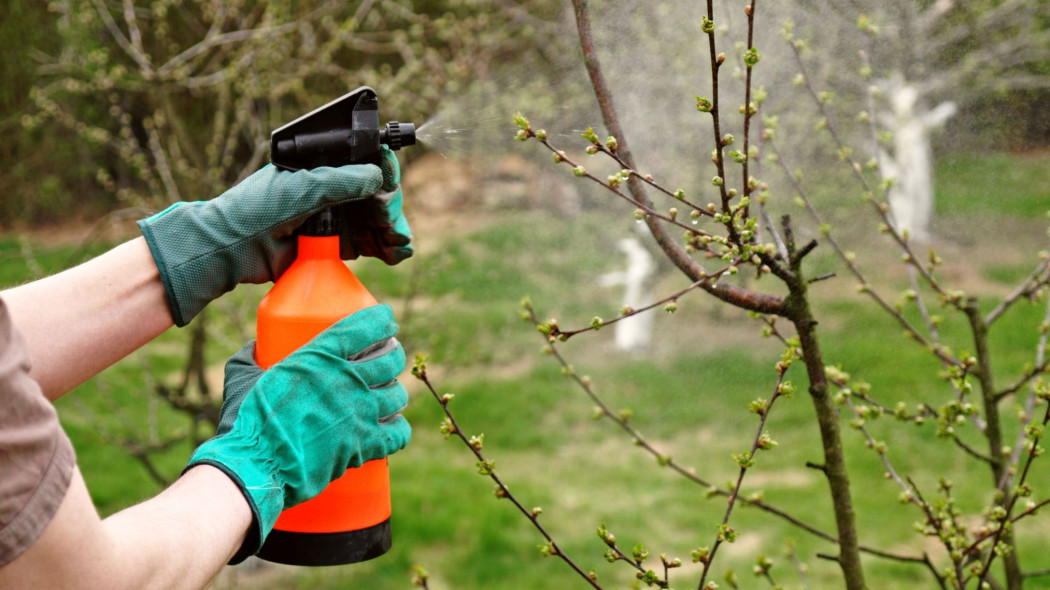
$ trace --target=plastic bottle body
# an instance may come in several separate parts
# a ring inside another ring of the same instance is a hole
[[[391,512],[388,465],[385,458],[349,470],[314,499],[283,511],[259,555],[262,559],[296,565],[337,565],[363,561],[385,553],[390,546],[390,518]],[[359,310],[377,304],[376,300],[339,258],[339,236],[314,237],[298,236],[298,258],[281,277],[259,305],[257,320],[256,360],[261,367],[269,368],[339,320]]]

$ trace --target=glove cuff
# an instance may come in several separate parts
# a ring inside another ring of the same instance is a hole
[[[199,446],[182,473],[198,465],[210,465],[225,473],[238,487],[251,509],[253,519],[243,543],[229,563],[236,564],[257,553],[274,526],[284,506],[284,488],[275,478],[257,468],[257,464],[266,464],[264,459],[235,457],[216,448],[209,448],[213,439]],[[224,445],[228,445],[230,441],[224,440]]]
[[[196,315],[196,311],[185,317],[175,294],[171,278],[172,273],[155,232],[155,222],[180,204],[176,203],[162,212],[145,219],[141,219],[136,222],[143,235],[158,269],[172,317],[176,326],[183,327]]]

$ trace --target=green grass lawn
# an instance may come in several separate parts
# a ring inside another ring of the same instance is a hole
[[[636,581],[626,565],[606,563],[595,529],[604,522],[626,550],[641,542],[653,553],[684,559],[673,587],[695,588],[698,569],[689,559],[689,550],[713,543],[726,499],[705,497],[705,489],[660,466],[607,420],[593,420],[593,402],[541,351],[542,337],[518,317],[520,299],[528,294],[542,318],[557,317],[565,328],[588,326],[593,316],[614,317],[620,308],[618,290],[599,286],[599,277],[623,264],[614,244],[632,222],[623,214],[589,213],[569,221],[541,211],[514,211],[466,232],[420,237],[419,255],[394,269],[368,260],[350,263],[366,284],[399,313],[406,352],[430,355],[430,376],[440,390],[457,394],[450,407],[468,434],[485,434],[485,453],[523,505],[543,507],[542,522],[584,570],[595,569],[606,588],[630,588]],[[422,563],[430,573],[432,590],[587,588],[559,560],[540,556],[541,538],[508,501],[494,498],[492,482],[477,473],[474,456],[456,440],[444,440],[439,430],[442,410],[416,380],[405,374],[413,400],[406,414],[414,426],[413,444],[391,459],[395,542],[390,553],[369,563],[337,568],[242,572],[219,587],[404,589],[411,587],[411,567]],[[558,345],[579,373],[592,376],[595,389],[611,408],[631,408],[633,425],[664,452],[720,487],[737,476],[731,455],[747,449],[759,426],[747,403],[772,394],[780,345],[760,336],[762,324],[697,292],[681,300],[677,314],[659,313],[656,324],[660,340],[651,354],[630,358],[616,352],[612,327]],[[986,311],[1035,265],[1044,237],[1041,211],[1050,207],[1049,158],[953,156],[942,163],[938,209],[944,282],[980,297]],[[176,381],[186,331],[173,330],[58,404],[97,504],[107,515],[159,490],[140,465],[106,440],[130,436],[159,438],[189,429],[189,420],[149,398],[153,380]],[[903,335],[901,328],[859,295],[833,259],[819,251],[813,265],[840,275],[812,287],[826,360],[872,385],[872,395],[887,405],[943,404],[952,395],[935,360]],[[743,494],[762,492],[767,501],[829,533],[835,531],[825,481],[807,462],[821,462],[821,447],[801,365],[788,374],[800,391],[777,403],[765,428],[780,446],[762,453],[744,481]],[[737,508],[731,521],[740,539],[720,550],[713,577],[724,587],[726,570],[736,571],[742,588],[767,587],[749,573],[758,555],[771,557],[777,582],[789,588],[803,588],[802,575],[784,554],[789,542],[804,564],[809,588],[840,587],[837,566],[817,554],[834,553],[834,545],[754,508]],[[972,516],[989,500],[990,473],[927,425],[919,427],[884,417],[869,423],[871,434],[887,443],[893,466],[934,498],[939,477],[952,478],[959,507]],[[844,435],[862,544],[914,557],[927,550],[943,566],[944,555],[912,530],[921,513],[898,502],[900,492],[860,433],[845,426]],[[997,381],[1009,384],[1033,358],[1045,304],[1020,303],[991,332]],[[222,362],[251,330],[251,311],[263,288],[240,289],[210,312],[212,342],[207,354],[220,376]],[[870,588],[934,588],[931,576],[918,566],[865,557]],[[891,302],[906,285],[906,275],[891,252],[860,257],[863,268]],[[1017,527],[1025,569],[1050,569],[1043,516]],[[34,275],[22,259],[23,240],[0,238],[0,284],[9,285]],[[961,320],[930,300],[929,305],[944,316],[943,339],[957,353],[972,347]],[[187,441],[160,455],[157,468],[173,477],[191,452]],[[69,260],[69,248],[36,247],[43,272],[56,270]],[[1010,202],[991,198],[983,179],[997,175],[1011,182]],[[1050,496],[1050,470],[1037,469],[1032,479],[1036,500]],[[669,270],[657,283],[660,293],[671,293],[688,282]],[[878,236],[843,235],[850,248],[879,247]],[[1003,223],[1014,229],[1007,244],[989,229]],[[962,426],[963,439],[979,445],[973,426]],[[979,231],[961,232],[973,218]],[[749,285],[774,290],[770,281]],[[1045,577],[1025,587],[1042,588]],[[857,217],[871,215],[858,204]],[[1012,402],[1001,405],[1012,416]]]

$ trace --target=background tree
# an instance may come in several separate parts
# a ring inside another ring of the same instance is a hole
[[[763,54],[782,49],[756,46],[763,8],[753,1],[743,5],[747,26],[735,32],[718,28],[729,15],[708,2],[699,33],[708,40],[710,94],[696,96],[696,109],[711,118],[705,130],[714,175],[709,185],[681,190],[636,165],[599,57],[586,0],[573,1],[584,59],[609,137],[588,128],[583,134],[588,153],[608,157],[614,170],[608,176],[566,151],[551,133],[518,114],[518,140],[537,140],[577,176],[595,182],[623,201],[648,228],[661,251],[692,284],[641,309],[624,308],[612,321],[597,316],[583,327],[569,328],[555,319],[543,320],[532,300],[523,301],[525,318],[534,323],[566,374],[598,404],[600,415],[616,423],[662,464],[726,499],[726,511],[709,545],[693,550],[694,562],[702,564],[697,588],[715,588],[710,568],[720,548],[737,537],[731,522],[735,505],[752,505],[834,542],[845,588],[866,588],[862,553],[926,567],[936,586],[1021,588],[1026,575],[1020,564],[1013,530],[1050,500],[1032,500],[1031,474],[1050,413],[1045,408],[1045,329],[1028,367],[1001,383],[996,377],[988,331],[1023,300],[1040,295],[1050,281],[1046,256],[1032,263],[1033,270],[1010,292],[989,303],[948,285],[938,270],[944,261],[931,249],[927,256],[916,251],[916,232],[902,223],[894,206],[894,187],[909,184],[891,176],[888,166],[862,161],[832,106],[832,94],[810,70],[813,61],[802,51],[811,43],[790,24],[784,28],[785,50],[797,56],[799,97],[810,100],[819,124],[849,179],[831,172],[815,182],[793,171],[792,153],[780,150],[776,113],[766,108],[767,93],[757,86],[786,73],[763,68]],[[561,343],[658,307],[675,312],[679,300],[701,289],[725,304],[753,312],[786,347],[765,396],[756,398],[748,407],[760,421],[750,447],[733,456],[740,474],[724,488],[678,464],[633,428],[628,413],[616,413],[596,395],[591,378],[579,375],[561,350]],[[793,193],[821,238],[840,258],[840,269],[857,282],[858,290],[939,363],[943,382],[939,390],[919,392],[876,392],[825,357],[811,285],[832,275],[814,274],[809,261],[819,241],[802,239],[790,215],[773,224],[762,214]],[[794,389],[786,377],[794,361],[802,364],[824,455],[811,465],[826,478],[836,530],[828,534],[758,497],[741,498],[745,477],[776,444],[764,429],[775,404]],[[937,93],[993,64],[1004,69],[1030,63],[1028,52],[1010,53],[1008,47],[1040,47],[1046,35],[1019,3],[1005,2],[966,14],[985,24],[968,41],[997,41],[992,26],[1018,27],[1011,41],[982,46],[972,58],[935,53],[898,74],[899,64],[891,61],[884,71],[870,65],[858,76],[905,80],[892,93],[911,116]],[[853,493],[871,484],[852,478],[844,452],[843,422],[854,428],[885,465],[885,476],[899,486],[901,502],[918,512],[917,531],[940,544],[940,553],[899,554],[862,543]],[[986,487],[989,502],[975,514],[965,515],[954,500],[953,484],[942,478],[937,497],[893,466],[891,447],[873,435],[868,422],[881,415],[894,415],[902,424],[936,422],[939,434],[984,471],[961,485]],[[812,186],[828,183],[837,195],[852,193],[867,204],[893,249],[898,251],[912,283],[898,303],[890,303],[821,213]],[[604,587],[561,548],[541,522],[539,509],[530,510],[502,483],[479,438],[464,431],[449,408],[452,396],[439,395],[427,375],[426,359],[418,359],[416,370],[446,412],[444,431],[461,439],[477,457],[479,472],[496,480],[498,497],[508,497],[544,537],[541,553],[562,559],[592,587]],[[649,553],[642,545],[629,553],[603,525],[597,529],[609,562],[625,562],[647,586],[671,587],[671,571],[682,563],[661,555],[662,570],[644,565]],[[926,143],[933,116],[921,109],[922,131],[915,133],[916,120],[879,118],[870,107],[861,121],[873,144],[888,124],[912,142]],[[955,5],[941,1],[936,6],[910,5],[914,16],[930,25],[922,34],[959,35],[970,29],[947,26],[968,20],[965,13],[947,17]],[[724,91],[722,83],[735,39],[742,76],[742,97]],[[741,272],[755,277],[754,287],[735,284],[729,279]],[[906,73],[921,67],[929,83],[907,82]],[[931,314],[926,299],[936,299],[949,319]],[[863,24],[856,37],[873,30],[863,14],[848,20]],[[1016,405],[1019,424],[1006,417],[1003,406]],[[866,88],[851,104],[870,104]],[[655,204],[650,194],[670,202],[671,208]],[[1002,562],[1001,577],[993,572],[993,562]],[[895,405],[881,396],[903,396]],[[959,433],[970,424],[972,436]],[[761,558],[757,568],[769,573]]]
[[[929,242],[934,205],[933,162],[934,133],[948,123],[959,130],[948,134],[954,141],[987,142],[991,139],[972,132],[974,119],[1009,127],[1002,103],[1012,97],[1036,100],[1042,94],[1029,92],[1050,86],[1045,68],[1050,55],[1050,7],[1047,3],[1006,0],[967,2],[948,0],[869,2],[861,0],[844,3],[804,0],[788,11],[815,51],[831,59],[812,71],[826,91],[860,97],[868,85],[876,103],[871,113],[882,132],[874,148],[882,176],[895,182],[888,196],[896,226],[915,240]],[[1026,124],[1014,126],[1002,143],[1014,149],[1030,141],[1045,139],[1049,126],[1046,118],[1029,112]],[[958,112],[968,113],[961,121],[956,117]]]

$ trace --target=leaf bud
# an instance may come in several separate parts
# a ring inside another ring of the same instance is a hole
[[[479,474],[485,476],[489,476],[493,474],[495,470],[495,465],[494,461],[486,460],[481,460],[476,463]]]
[[[514,116],[514,122],[522,131],[526,131],[530,129],[530,124],[528,120],[521,112],[517,112]]]
[[[752,47],[745,53],[744,57],[744,61],[746,65],[750,68],[755,66],[761,60],[761,55],[756,48]]]

